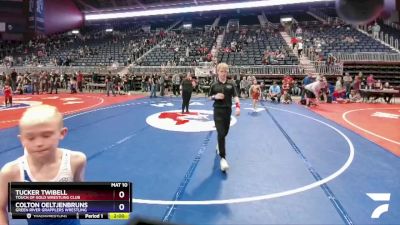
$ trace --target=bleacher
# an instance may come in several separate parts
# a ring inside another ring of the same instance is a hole
[[[323,13],[329,17],[338,17],[337,13],[335,8],[318,8],[319,11]]]
[[[306,11],[297,11],[291,10],[293,11],[283,11],[273,12],[269,12],[266,16],[269,21],[273,23],[280,23],[281,16],[282,17],[292,17],[298,22],[312,21],[316,21],[316,18],[306,13]]]
[[[386,35],[387,33],[390,38],[391,36],[395,39],[399,39],[400,41],[400,30],[387,25],[382,22],[379,22],[379,25],[381,29],[380,30],[380,31],[385,33]]]
[[[269,12],[271,13],[266,14],[266,16],[269,22],[270,21],[272,23],[280,23],[281,14],[273,13]]]
[[[198,62],[203,60],[203,59],[211,50],[215,42],[216,36],[213,32],[209,31],[203,31],[203,28],[194,28],[190,30],[175,30],[176,34],[172,34],[167,37],[164,43],[154,49],[147,55],[143,58],[143,62],[142,66],[156,66],[167,65],[168,61],[172,64],[183,66],[188,66],[192,65],[194,61]],[[188,47],[189,49],[189,55],[187,58],[186,53]],[[179,61],[183,57],[184,62]]]
[[[98,49],[97,55],[90,55],[80,58],[73,63],[73,65],[79,65],[77,66],[86,65],[109,65],[113,63],[117,63],[123,65],[127,65],[128,61],[128,57],[132,61],[140,55],[147,51],[153,44],[145,44],[145,42],[152,40],[156,33],[140,33],[136,34],[131,34],[124,37],[116,41],[111,38],[106,40],[106,43],[102,42],[93,42],[88,45],[89,48],[93,48]],[[135,52],[130,51],[129,44],[137,46],[137,55],[135,56]]]
[[[0,56],[12,55],[14,59],[14,66],[30,64],[34,63],[44,65],[63,65],[67,67],[81,68],[102,67],[101,73],[108,70],[111,65],[117,64],[121,68],[132,63],[137,67],[154,67],[155,70],[142,69],[129,72],[141,74],[158,74],[164,71],[171,73],[178,70],[180,74],[195,71],[194,67],[205,61],[210,61],[209,54],[216,44],[218,34],[226,32],[217,56],[217,62],[225,62],[232,66],[230,70],[242,74],[255,74],[261,76],[275,76],[279,79],[282,75],[287,73],[300,77],[304,76],[305,72],[303,65],[299,66],[299,60],[282,37],[279,32],[284,30],[283,26],[270,26],[266,28],[261,28],[258,18],[262,11],[247,12],[244,10],[236,13],[196,13],[191,15],[165,17],[157,20],[148,19],[144,21],[136,19],[116,20],[111,23],[105,22],[90,23],[80,30],[80,34],[72,35],[67,33],[54,35],[46,40],[34,41],[32,47],[28,42],[2,43],[0,51]],[[329,53],[335,54],[344,53],[350,54],[366,52],[380,54],[394,53],[391,49],[369,36],[364,34],[349,26],[335,27],[324,25],[307,13],[308,9],[300,10],[276,7],[277,10],[263,11],[270,22],[280,24],[280,17],[292,16],[299,24],[303,30],[302,36],[305,50],[315,46],[315,39],[320,39],[322,43],[322,60],[326,60]],[[383,70],[379,73],[379,65],[373,69],[345,64],[345,69],[353,75],[359,70],[372,73],[385,80],[390,80],[390,76],[396,79],[391,83],[397,84],[399,67],[382,66]],[[285,52],[283,58],[276,58],[271,62],[267,62],[265,55],[279,51]],[[160,29],[164,30],[178,20],[182,22],[165,35],[164,39],[160,37]],[[217,31],[205,32],[205,28],[209,28],[220,15],[221,17]],[[331,17],[337,17],[334,8],[325,8],[320,11]],[[400,33],[380,23],[382,31],[396,35]],[[32,60],[31,55],[44,50],[44,55]],[[146,25],[151,26],[151,32],[147,33],[140,30]],[[241,46],[239,51],[231,48],[232,41]],[[192,29],[183,29],[182,24],[192,24]],[[161,65],[168,66],[179,66],[175,68],[161,69]],[[105,33],[105,28],[113,28],[113,32]],[[356,41],[344,41],[346,37]],[[236,30],[229,30],[236,26]],[[342,65],[340,72],[344,70]],[[233,26],[228,25],[231,21]],[[17,60],[20,56],[22,61]],[[25,62],[26,57],[30,58]],[[187,46],[189,51],[187,56]]]
[[[378,41],[369,36],[362,33],[349,26],[331,27],[333,26],[324,26],[321,24],[318,26],[313,26],[303,27],[303,32],[302,36],[306,48],[311,48],[315,46],[315,40],[318,38],[322,43],[322,53],[325,60],[329,52],[333,54],[342,52],[347,53],[372,52],[381,53],[395,53],[390,48],[382,44]],[[355,40],[354,42],[344,41],[347,37]]]
[[[279,33],[273,33],[262,31],[258,27],[258,31],[253,29],[248,31],[242,40],[240,32],[231,32],[226,34],[222,47],[224,49],[231,49],[231,43],[235,41],[241,47],[242,51],[235,51],[231,52],[223,51],[219,53],[218,57],[218,61],[225,62],[231,65],[262,65],[263,63],[264,51],[274,51],[281,50],[287,53],[284,59],[278,59],[276,65],[289,65],[298,64],[298,60],[296,56],[292,52],[292,51]],[[250,37],[252,41],[248,43],[247,40]],[[253,37],[255,37],[255,42]]]
[[[290,12],[290,14],[295,20],[299,22],[310,21],[317,21],[315,20],[317,19],[312,16],[308,14],[303,11],[292,11],[294,12]]]
[[[113,24],[91,25],[84,28],[77,34],[66,33],[52,36],[46,39],[33,41],[33,43],[15,43],[12,48],[8,45],[0,51],[0,55],[4,56],[8,55],[12,55],[14,59],[14,66],[41,65],[92,66],[126,65],[136,59],[161,40],[159,34],[154,29],[149,33],[141,31],[143,23],[129,23]],[[113,28],[113,32],[106,32],[105,28]],[[164,22],[165,27],[170,24]],[[38,54],[42,51],[42,55]]]

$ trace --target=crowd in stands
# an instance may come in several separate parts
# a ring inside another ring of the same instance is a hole
[[[215,54],[217,37],[225,32],[219,27],[208,30],[201,28],[185,29],[181,28],[167,32],[162,29],[155,31],[146,31],[135,25],[123,26],[107,33],[103,27],[97,28],[90,27],[83,29],[80,34],[56,34],[46,38],[33,39],[27,42],[0,43],[0,64],[9,67],[21,65],[91,66],[110,65],[159,66],[163,67],[176,66],[197,66],[203,62],[225,62],[231,65],[290,65],[299,63],[298,58],[302,56],[305,49],[312,53],[311,58],[330,66],[338,63],[334,53],[345,52],[391,52],[389,48],[375,40],[381,29],[379,23],[371,24],[370,29],[373,38],[359,32],[349,26],[341,24],[315,24],[311,25],[294,25],[290,48],[275,27],[246,26],[226,32],[216,61]],[[14,94],[31,93],[57,93],[59,88],[65,89],[72,93],[82,92],[84,87],[88,82],[105,84],[106,89],[116,88],[118,93],[138,90],[138,82],[141,91],[151,93],[151,97],[155,97],[158,90],[162,96],[167,92],[172,91],[174,95],[179,95],[179,84],[184,74],[135,74],[101,76],[94,73],[84,75],[79,71],[73,74],[60,74],[56,71],[49,71],[18,73],[14,70],[9,74],[0,74],[0,84],[3,89],[6,83]],[[348,75],[338,79],[335,84],[331,84],[324,78],[308,76],[300,83],[288,75],[281,80],[269,81],[272,85],[251,75],[232,76],[241,97],[250,97],[249,90],[254,81],[258,82],[262,91],[261,99],[269,98],[274,101],[288,103],[292,102],[291,96],[298,95],[305,99],[306,85],[319,81],[320,93],[327,102],[329,98],[355,102],[360,101],[359,90],[363,88],[384,88],[390,85],[368,77],[368,79],[358,75],[353,78]],[[196,86],[195,91],[206,92],[215,77],[211,76],[207,78],[195,78]],[[298,57],[292,52],[296,49]]]
[[[292,38],[292,42],[293,46],[299,45],[299,43],[303,43],[302,48],[307,48],[312,55],[308,56],[316,61],[325,61],[329,64],[333,64],[337,62],[336,58],[334,57],[335,53],[347,53],[370,52],[393,52],[390,48],[382,44],[376,40],[356,30],[349,25],[339,24],[324,24],[320,23],[301,27],[297,26],[292,27],[295,34]],[[379,32],[379,25],[377,23],[372,27],[373,33]]]
[[[76,34],[72,35],[67,33],[55,35],[45,38],[34,39],[27,42],[18,42],[13,44],[8,42],[2,43],[0,50],[0,65],[9,66],[38,66],[53,65],[76,66],[87,65],[91,66],[98,65],[126,64],[131,63],[160,41],[166,36],[163,30],[156,32],[145,32],[139,28],[135,27],[130,27],[130,29],[126,29],[122,31],[115,30],[112,32],[107,32],[103,29],[99,30],[92,30],[88,27],[88,31],[83,31],[82,34]]]
[[[231,65],[267,65],[290,64],[288,65],[298,64],[298,59],[291,52],[291,50],[277,30],[267,28],[251,27],[247,27],[242,29],[228,32],[225,36],[224,44],[223,45],[218,56],[218,61],[227,63]]]
[[[216,47],[216,39],[220,32],[219,28],[214,28],[210,30],[206,30],[203,28],[194,28],[189,30],[187,29],[176,30],[169,32],[164,42],[150,52],[142,61],[141,66],[196,66],[203,62],[211,62],[213,59],[212,49]]]

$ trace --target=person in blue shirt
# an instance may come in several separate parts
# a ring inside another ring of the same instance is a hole
[[[272,86],[269,87],[269,95],[273,103],[274,102],[277,100],[278,103],[280,103],[281,94],[281,90],[279,86],[278,86],[276,81],[274,81]]]

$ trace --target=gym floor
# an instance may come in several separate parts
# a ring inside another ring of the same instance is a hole
[[[133,95],[129,96],[108,97],[103,94],[61,94],[57,96],[49,95],[14,97],[14,108],[0,107],[0,166],[22,155],[23,151],[17,136],[18,132],[17,122],[25,108],[30,105],[43,103],[55,105],[64,113],[65,125],[70,130],[67,136],[61,143],[61,147],[84,152],[88,158],[86,181],[129,181],[133,183],[134,199],[132,217],[142,217],[174,224],[371,224],[400,224],[400,106],[383,104],[325,104],[309,109],[297,104],[284,105],[263,101],[256,112],[252,110],[250,100],[241,100],[241,117],[232,116],[231,127],[227,140],[227,158],[231,169],[225,174],[219,170],[219,158],[216,154],[216,133],[212,119],[212,102],[204,97],[191,98],[190,115],[180,115],[181,98],[169,97],[151,99],[146,96]],[[83,220],[81,224],[124,224],[124,221]],[[390,195],[389,200],[378,201],[372,193],[379,193],[386,196]],[[21,225],[27,222],[23,220],[12,220],[11,224]],[[387,204],[387,211],[379,206]]]

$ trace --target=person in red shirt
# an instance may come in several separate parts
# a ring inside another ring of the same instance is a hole
[[[11,108],[12,106],[12,90],[9,83],[7,82],[6,81],[4,88],[3,87],[3,91],[5,98],[5,105],[7,108],[9,104]]]
[[[296,45],[298,42],[298,41],[296,37],[292,37],[291,39],[292,49],[294,49]]]
[[[83,75],[81,71],[79,71],[77,77],[77,85],[80,92],[83,92]]]
[[[288,104],[289,103],[292,101],[290,94],[290,89],[291,89],[294,82],[293,78],[291,76],[287,75],[285,75],[282,81],[282,87],[283,91],[284,103]]]

